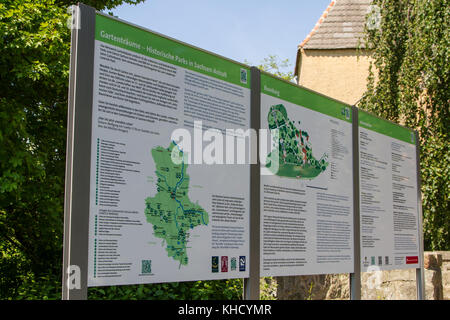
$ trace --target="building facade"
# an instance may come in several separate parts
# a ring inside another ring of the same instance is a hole
[[[365,50],[362,38],[366,21],[366,17],[371,7],[371,0],[333,0],[324,12],[311,32],[298,47],[295,71],[298,84],[302,86],[352,105],[357,104],[366,90],[367,78],[369,74],[370,58],[370,52]]]

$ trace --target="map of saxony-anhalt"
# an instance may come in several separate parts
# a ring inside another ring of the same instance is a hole
[[[286,110],[283,104],[278,104],[270,107],[267,117],[269,130],[279,129],[279,143],[278,147],[270,153],[267,158],[266,167],[275,175],[291,178],[304,179],[312,179],[316,177],[326,169],[328,165],[327,158],[327,154],[325,154],[318,160],[312,155],[312,146],[309,140],[309,134],[305,131],[297,128],[289,118]],[[278,162],[278,170],[276,170],[277,166],[272,164]]]
[[[179,262],[179,268],[183,265],[187,265],[189,261],[187,254],[187,244],[189,240],[189,231],[200,225],[208,225],[209,219],[208,213],[198,204],[191,202],[188,196],[190,178],[186,171],[188,166],[184,161],[185,157],[183,152],[173,140],[167,149],[160,146],[153,148],[151,152],[156,168],[155,172],[157,179],[157,192],[155,196],[146,198],[145,201],[146,206],[145,213],[147,221],[153,225],[154,236],[163,239],[163,245],[165,242],[168,256]],[[174,147],[177,154],[180,164],[175,164],[171,157]]]

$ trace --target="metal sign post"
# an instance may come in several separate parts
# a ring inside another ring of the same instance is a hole
[[[360,236],[360,223],[359,180],[359,142],[358,109],[356,106],[352,106],[352,118],[353,154],[353,229],[354,251],[354,272],[350,274],[350,300],[361,300],[361,259]]]
[[[80,24],[72,30],[69,93],[66,174],[65,198],[63,271],[62,288],[62,300],[72,299],[78,300],[87,298],[88,250],[88,240],[90,184],[91,137],[92,93],[93,80],[95,13],[94,8],[79,4],[77,12]]]
[[[416,160],[417,182],[417,194],[418,216],[418,238],[420,258],[419,257],[420,268],[416,268],[416,280],[417,300],[425,300],[425,285],[424,262],[424,247],[423,236],[422,213],[422,205],[421,182],[420,157],[420,144],[419,135],[417,131],[415,132],[416,150]]]
[[[256,155],[256,159],[251,159],[250,198],[250,255],[249,259],[250,261],[249,278],[244,279],[244,300],[260,300],[260,170],[259,147],[258,136],[255,141],[251,141],[251,146],[256,145]],[[260,91],[260,71],[255,67],[251,67],[251,129],[258,133],[259,132],[261,120],[260,103],[261,96]]]

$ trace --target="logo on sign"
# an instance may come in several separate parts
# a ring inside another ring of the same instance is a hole
[[[246,84],[247,82],[247,70],[242,68],[240,70],[240,82]]]
[[[228,272],[228,256],[221,256],[221,272]]]
[[[369,266],[369,262],[367,256],[365,256],[364,259],[363,263],[364,267],[368,267]]]
[[[211,259],[212,267],[212,272],[215,273],[219,271],[219,257],[217,256],[212,256],[212,261]]]
[[[417,264],[418,262],[418,256],[406,256],[406,264]]]
[[[141,274],[151,274],[152,272],[152,261],[150,260],[142,260],[141,263]]]
[[[235,271],[237,266],[236,257],[232,257],[230,263],[230,269],[231,271]]]
[[[244,256],[240,256],[239,259],[239,271],[245,271],[246,267],[246,257]]]
[[[345,117],[348,121],[350,118],[350,108],[346,107],[344,107],[341,111],[341,115]]]

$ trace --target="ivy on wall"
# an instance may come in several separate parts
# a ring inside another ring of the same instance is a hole
[[[449,141],[450,117],[449,113],[450,97],[449,83],[450,65],[449,54],[450,28],[449,24],[450,12],[450,4],[448,0],[374,0],[372,5],[377,9],[371,12],[380,12],[379,23],[368,23],[374,20],[369,12],[363,43],[365,50],[370,50],[372,57],[366,93],[359,103],[358,107],[418,131],[420,138],[420,158],[422,186],[424,241],[426,250],[450,250],[450,219],[449,198],[450,158]]]

